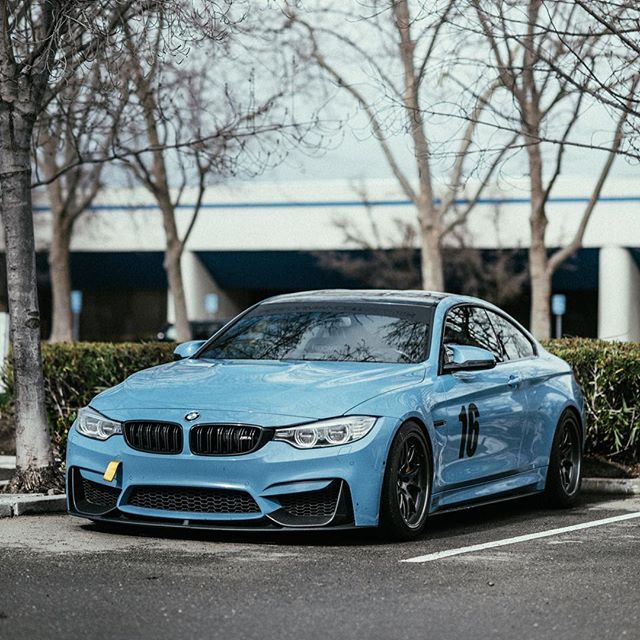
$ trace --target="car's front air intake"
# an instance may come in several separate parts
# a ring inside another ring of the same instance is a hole
[[[71,505],[78,511],[85,514],[94,515],[102,515],[116,508],[121,491],[117,486],[112,486],[84,478],[77,467],[72,467],[69,472],[69,479],[68,492]]]
[[[170,487],[134,486],[126,502],[131,506],[142,508],[174,512],[224,514],[259,513],[260,509],[249,493],[243,491],[222,489],[212,489],[189,487]]]
[[[318,491],[291,494],[280,496],[278,499],[285,511],[292,516],[299,518],[331,518],[335,512],[340,493],[340,482],[334,482],[326,488]]]
[[[281,526],[292,527],[308,527],[335,526],[353,522],[353,511],[349,488],[343,480],[336,479],[323,489],[312,491],[285,494],[274,496],[275,500],[279,501],[281,508],[270,513],[266,516]]]
[[[120,491],[119,489],[91,481],[82,477],[82,489],[85,501],[99,508],[103,506],[105,510],[109,510],[115,508]]]
[[[179,424],[163,422],[132,421],[124,423],[124,433],[125,439],[128,445],[136,450],[154,453],[169,454],[176,454],[182,452],[183,444],[183,435],[182,428]]]
[[[249,425],[207,424],[193,426],[190,432],[190,448],[193,453],[199,455],[240,455],[254,451],[266,442],[268,433],[258,427]]]

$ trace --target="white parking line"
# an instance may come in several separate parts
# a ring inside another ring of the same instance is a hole
[[[609,524],[633,519],[640,518],[640,512],[634,512],[621,515],[587,522],[575,525],[543,531],[485,543],[441,551],[402,560],[400,562],[415,563],[422,563],[449,557],[522,542],[558,535],[565,533]]]

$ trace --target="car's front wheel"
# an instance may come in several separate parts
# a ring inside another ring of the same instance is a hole
[[[573,506],[577,499],[581,484],[582,440],[581,431],[578,420],[572,411],[566,411],[561,417],[556,430],[549,462],[544,499],[545,506],[556,508],[565,508]]]
[[[384,536],[396,540],[409,540],[419,535],[424,528],[427,517],[431,491],[432,469],[431,456],[428,443],[422,429],[415,422],[407,422],[399,429],[392,442],[387,460],[381,496],[380,528]]]

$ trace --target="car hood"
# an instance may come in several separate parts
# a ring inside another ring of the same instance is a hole
[[[240,416],[248,412],[308,419],[318,419],[340,415],[357,405],[377,395],[418,382],[424,377],[424,366],[420,364],[409,365],[380,363],[247,361],[234,360],[214,361],[188,359],[137,372],[120,384],[99,394],[90,404],[96,409],[115,419],[123,419],[127,411],[173,409],[204,411],[230,415],[237,411]]]

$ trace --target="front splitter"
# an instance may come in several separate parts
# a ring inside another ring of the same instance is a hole
[[[316,526],[298,526],[294,527],[280,526],[265,517],[255,521],[251,526],[239,526],[232,524],[224,524],[217,521],[190,520],[188,519],[180,520],[156,518],[148,518],[126,515],[116,509],[108,515],[89,515],[70,509],[67,513],[74,517],[85,519],[93,522],[125,526],[138,526],[156,528],[184,529],[221,532],[264,533],[301,533],[364,530],[373,527],[357,527],[354,523],[347,524]]]

